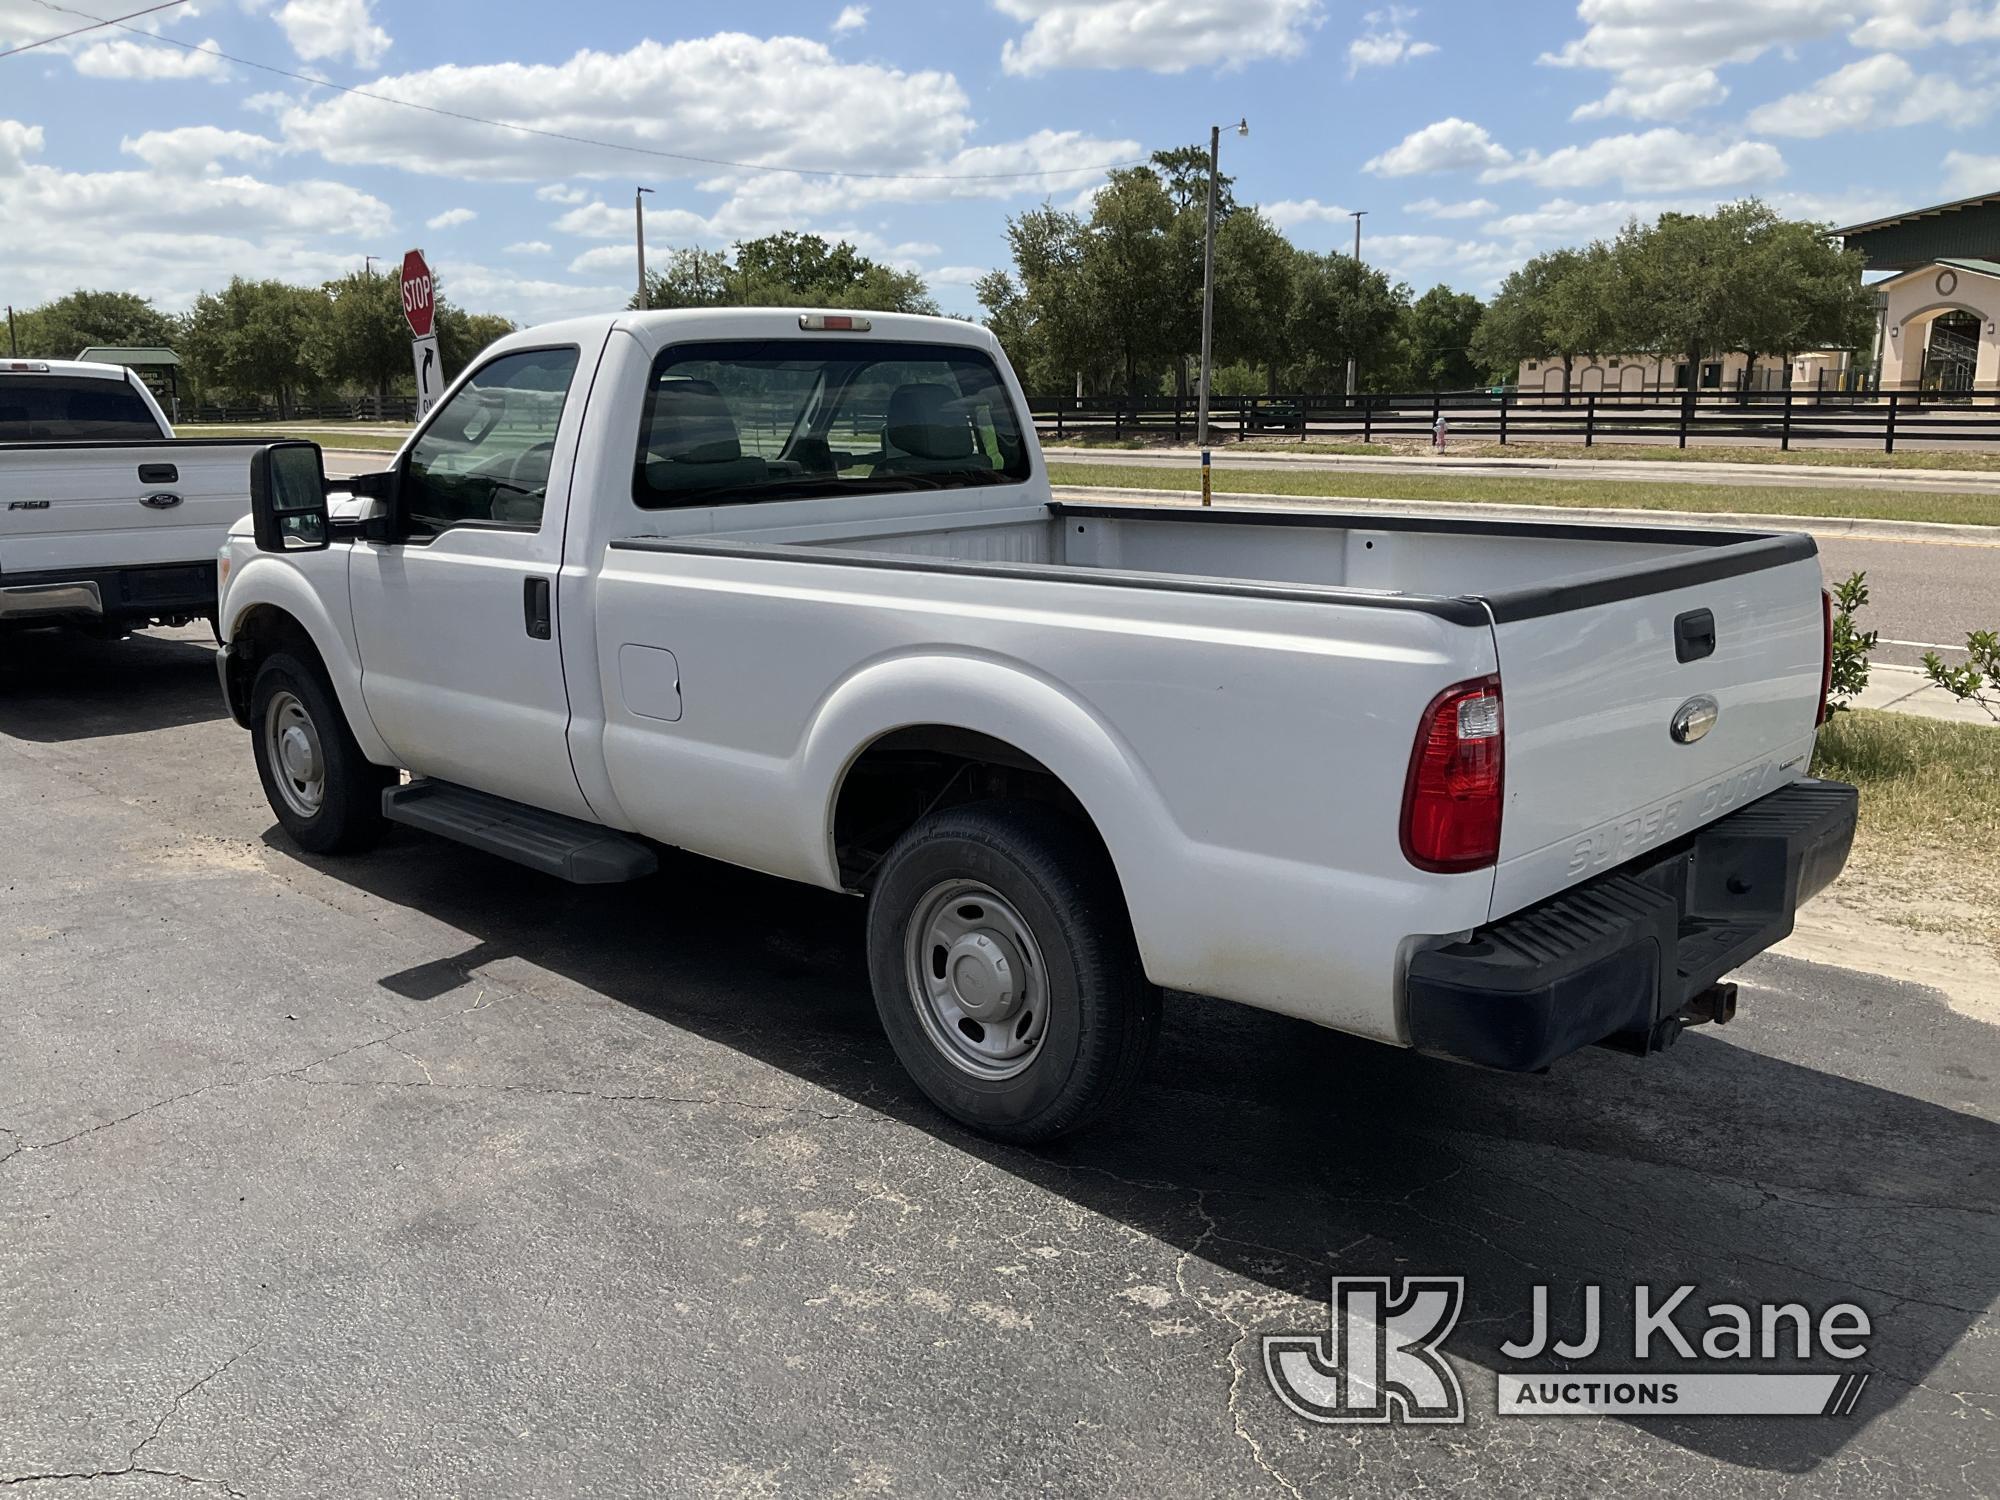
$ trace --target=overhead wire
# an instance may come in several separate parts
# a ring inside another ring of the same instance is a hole
[[[133,19],[187,3],[187,0],[164,0],[162,2],[117,18],[103,19],[91,17],[91,24],[0,51],[0,58],[9,57],[107,27],[120,26]]]

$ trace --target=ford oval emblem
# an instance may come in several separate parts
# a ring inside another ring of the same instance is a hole
[[[179,506],[182,502],[182,497],[177,494],[169,492],[157,492],[143,497],[142,503],[151,508],[164,510]]]
[[[1698,695],[1685,701],[1675,712],[1670,723],[1670,736],[1676,743],[1690,744],[1700,740],[1713,728],[1719,716],[1719,704],[1713,696]]]

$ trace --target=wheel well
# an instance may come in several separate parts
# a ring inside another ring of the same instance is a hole
[[[257,670],[265,659],[279,651],[289,652],[324,672],[324,662],[308,631],[293,615],[275,605],[258,605],[247,611],[235,625],[231,635],[227,687],[230,706],[239,722],[247,722],[251,689]]]
[[[1007,797],[1055,806],[1072,816],[1102,848],[1101,836],[1081,802],[1061,779],[1035,758],[992,736],[949,726],[913,726],[893,731],[873,741],[849,767],[836,799],[832,823],[834,850],[843,885],[852,890],[867,890],[880,863],[901,836],[922,817],[941,808]]]

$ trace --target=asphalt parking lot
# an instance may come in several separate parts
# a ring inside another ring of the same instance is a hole
[[[1039,1155],[995,1146],[951,1127],[908,1084],[876,1027],[853,902],[683,858],[635,886],[578,890],[406,830],[367,857],[303,858],[273,828],[243,734],[222,715],[205,629],[114,643],[34,636],[0,649],[0,1265],[0,1488],[119,1496],[724,1495],[1735,1494],[1959,1495],[2000,1492],[2000,1345],[1991,1311],[2000,1282],[2000,1032],[1923,989],[1772,956],[1746,970],[1742,1018],[1644,1062],[1593,1051],[1539,1078],[1478,1074],[1214,1002],[1174,1000],[1149,1087],[1107,1128]],[[1525,1327],[1530,1285],[1644,1282],[1740,1301],[1860,1302],[1875,1321],[1864,1399],[1848,1418],[1496,1418],[1493,1370]],[[1468,1306],[1446,1346],[1471,1411],[1462,1428],[1317,1428],[1290,1414],[1263,1381],[1258,1337],[1325,1328],[1331,1275],[1464,1275]]]

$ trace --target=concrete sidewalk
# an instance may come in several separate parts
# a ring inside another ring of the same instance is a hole
[[[1868,686],[1851,702],[1850,707],[1877,709],[1948,721],[2000,728],[2000,721],[1975,704],[1960,701],[1928,681],[1921,670],[1871,662]]]

